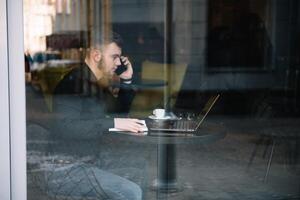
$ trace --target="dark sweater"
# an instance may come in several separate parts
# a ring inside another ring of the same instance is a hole
[[[70,73],[68,73],[56,88],[53,98],[53,120],[51,120],[51,127],[53,127],[56,134],[63,137],[77,139],[92,139],[100,136],[114,126],[113,117],[122,117],[128,112],[134,93],[130,86],[124,83],[120,84],[120,90],[117,97],[114,97],[108,88],[104,88],[97,84],[95,76],[86,64],[81,67],[74,68]]]

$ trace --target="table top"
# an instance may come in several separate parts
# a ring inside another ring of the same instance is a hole
[[[197,131],[191,133],[171,132],[166,132],[150,131],[146,133],[148,134],[142,135],[138,135],[128,132],[110,132],[108,137],[118,137],[118,139],[123,139],[129,141],[141,143],[154,144],[207,144],[215,142],[218,140],[223,139],[226,135],[225,129],[222,125],[213,123],[203,123],[198,129]]]
[[[163,80],[149,79],[143,79],[136,82],[131,83],[133,84],[127,85],[135,89],[147,89],[163,87],[167,85],[167,82]],[[121,85],[120,87],[122,87]]]

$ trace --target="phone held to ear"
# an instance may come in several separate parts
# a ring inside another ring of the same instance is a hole
[[[123,72],[127,70],[127,67],[121,59],[122,58],[119,58],[121,63],[121,65],[119,65],[115,71],[116,74],[119,75],[123,73]]]

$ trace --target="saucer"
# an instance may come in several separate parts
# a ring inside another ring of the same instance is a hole
[[[159,118],[153,115],[150,115],[149,118],[155,120],[164,120],[172,118],[170,117],[172,116],[166,116]]]

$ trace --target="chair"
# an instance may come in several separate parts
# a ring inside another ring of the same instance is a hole
[[[290,156],[290,163],[288,163],[286,159],[284,164],[297,164],[298,150],[297,145],[298,147],[300,136],[298,132],[299,130],[299,126],[291,125],[279,125],[277,122],[275,126],[274,124],[271,128],[264,128],[260,133],[260,138],[258,142],[256,144],[254,149],[252,153],[248,164],[247,169],[249,169],[253,162],[259,148],[261,146],[266,143],[266,146],[263,153],[264,158],[267,154],[269,148],[271,145],[271,150],[268,157],[267,166],[265,172],[264,178],[264,182],[267,182],[269,173],[271,168],[272,161],[275,154],[275,148],[279,146],[281,144],[285,144],[288,149],[288,153],[293,156]],[[291,141],[292,142],[296,142],[296,148],[292,149]],[[289,159],[289,156],[285,157]]]
[[[45,101],[49,111],[52,111],[53,107],[53,94],[56,87],[63,78],[70,72],[75,68],[73,67],[66,68],[64,67],[55,67],[57,68],[46,67],[46,68],[40,71],[39,70],[37,74],[38,76],[38,83],[44,96]]]
[[[164,103],[165,87],[170,87],[170,95],[171,96],[167,97],[170,104],[170,108],[174,106],[184,78],[187,67],[187,64],[166,64],[149,61],[145,61],[142,63],[142,67],[141,80],[161,80],[166,81],[167,85],[164,87],[159,87],[149,88],[142,90],[138,90],[134,99],[133,100],[130,111],[130,116],[144,117],[150,114],[152,110],[158,107],[163,107]],[[171,69],[170,74],[170,80],[166,80],[165,68]]]

